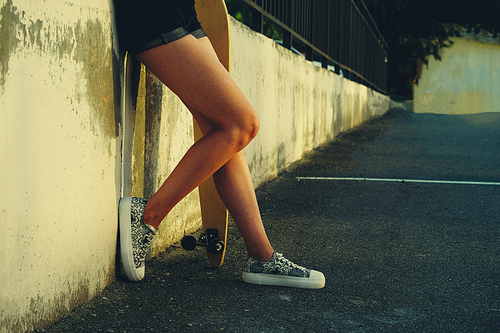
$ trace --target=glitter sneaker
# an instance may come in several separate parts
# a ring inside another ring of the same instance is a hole
[[[311,289],[319,289],[324,287],[325,283],[325,276],[320,272],[299,266],[284,258],[282,254],[275,252],[272,257],[268,262],[260,262],[251,258],[249,258],[242,276],[244,282],[252,284],[281,286]]]
[[[123,197],[119,203],[119,220],[121,256],[122,262],[125,272],[126,277],[131,281],[138,281],[142,280],[145,274],[145,265],[146,255],[150,248],[153,238],[153,236],[157,234],[157,230],[153,227],[144,223],[144,211],[146,206],[147,200],[140,198]]]

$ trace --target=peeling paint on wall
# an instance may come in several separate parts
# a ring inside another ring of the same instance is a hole
[[[1,168],[0,181],[4,190],[0,195],[0,261],[4,268],[0,273],[0,332],[24,332],[51,322],[78,304],[86,301],[115,279],[116,237],[117,224],[116,204],[120,191],[120,161],[119,118],[115,111],[119,95],[119,73],[116,56],[113,52],[111,2],[103,0],[68,1],[64,0],[42,1],[4,0],[0,2],[0,138]]]
[[[113,95],[114,84],[111,42],[111,37],[109,25],[105,28],[99,20],[88,20],[84,22],[79,21],[76,26],[63,26],[49,20],[43,21],[41,19],[29,20],[25,18],[27,13],[14,6],[12,0],[8,1],[0,10],[1,15],[0,22],[0,85],[4,90],[9,68],[9,60],[18,48],[34,50],[52,55],[60,60],[67,57],[71,57],[82,66],[83,79],[86,88],[85,97],[93,109],[94,113],[89,125],[96,136],[102,132],[109,137],[116,137],[114,101],[108,97]],[[79,101],[83,96],[76,95],[75,99]]]
[[[18,26],[25,30],[25,26],[20,21],[20,16],[15,6],[13,6],[12,0],[8,0],[0,10],[0,85],[3,89],[4,87],[9,66],[9,61],[11,54],[16,48],[19,42],[16,31]]]
[[[73,59],[83,65],[83,71],[86,82],[86,97],[94,111],[93,117],[90,125],[92,130],[96,135],[102,132],[110,138],[116,135],[113,101],[108,98],[113,95],[113,89],[114,83],[112,70],[110,40],[110,36],[99,21],[87,21],[83,26],[80,21],[75,28],[75,48],[73,54]]]

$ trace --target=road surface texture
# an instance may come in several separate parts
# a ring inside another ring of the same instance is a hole
[[[350,333],[373,332],[499,332],[500,322],[500,113],[469,115],[414,114],[410,111],[395,109],[337,137],[333,142],[312,152],[272,181],[260,187],[257,192],[264,221],[274,247],[294,262],[324,272],[327,286],[319,291],[249,285],[241,282],[241,273],[246,257],[244,244],[234,224],[230,222],[226,261],[220,269],[210,269],[203,250],[187,252],[174,245],[147,263],[146,277],[141,283],[130,283],[120,278],[91,301],[38,332],[343,332]]]

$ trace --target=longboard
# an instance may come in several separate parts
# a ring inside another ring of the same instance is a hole
[[[183,240],[183,248],[191,248],[195,245],[206,245],[208,261],[212,267],[217,268],[221,266],[223,262],[225,253],[227,237],[228,212],[218,194],[212,177],[199,186],[199,191],[203,229],[203,234],[197,243],[191,238],[187,241],[189,245],[186,244],[186,239]],[[196,0],[196,10],[198,18],[204,30],[208,36],[215,50],[220,61],[225,68],[230,72],[230,40],[229,19],[227,9],[224,0]],[[194,125],[195,141],[202,137],[202,132],[194,120]]]
[[[122,185],[122,189],[120,203],[123,198],[132,196],[132,189],[133,185],[132,178],[133,141],[136,111],[134,104],[134,95],[133,88],[134,84],[133,69],[134,71],[133,59],[128,52],[125,52],[123,60],[122,84],[121,105],[121,114],[123,127],[122,130],[122,168],[121,173],[122,177],[121,181]],[[119,209],[119,218],[120,260],[121,258],[120,274],[125,275],[131,281],[139,281],[144,277],[145,271],[144,266],[136,270],[133,260],[128,255],[122,256],[130,250],[126,247],[132,246],[129,242],[124,242],[123,236],[130,231],[130,227],[122,227],[122,221],[127,221],[122,219],[121,213]]]
[[[133,101],[133,91],[132,93],[133,79],[132,75],[133,67],[133,57],[127,52],[125,52],[122,82],[123,91],[122,92],[121,111],[123,119],[122,118],[123,127],[122,131],[123,135],[122,140],[123,140],[122,165],[122,190],[121,197],[130,197],[132,194],[132,155],[135,118],[135,109]]]

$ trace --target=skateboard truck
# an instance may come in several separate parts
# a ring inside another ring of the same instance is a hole
[[[200,237],[197,241],[194,236],[186,236],[182,238],[181,243],[182,248],[186,250],[194,250],[198,246],[206,247],[208,252],[215,254],[218,254],[223,252],[225,246],[224,241],[218,238],[218,229],[207,229]]]

